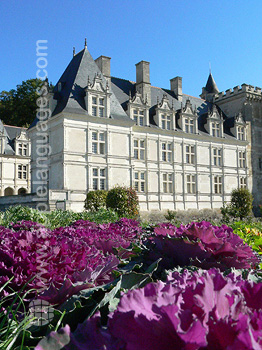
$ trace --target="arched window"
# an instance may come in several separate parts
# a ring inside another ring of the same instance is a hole
[[[24,188],[20,188],[18,191],[18,195],[23,195],[27,193],[26,189]]]
[[[14,194],[14,190],[10,187],[6,188],[4,191],[4,195],[6,196],[13,195]]]

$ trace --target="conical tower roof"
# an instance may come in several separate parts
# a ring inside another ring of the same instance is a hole
[[[215,82],[211,72],[210,72],[205,88],[206,92],[209,93],[213,93],[215,94],[219,92],[218,88]]]

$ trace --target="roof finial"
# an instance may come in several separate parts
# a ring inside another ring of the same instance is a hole
[[[209,60],[209,74],[211,74],[211,62]]]
[[[84,47],[86,50],[87,46],[87,39],[85,37],[85,45]]]
[[[75,56],[75,47],[73,47],[73,56]]]

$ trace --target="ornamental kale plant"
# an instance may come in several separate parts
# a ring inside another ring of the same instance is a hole
[[[159,225],[159,227],[154,228],[154,232],[150,235],[145,243],[148,248],[145,258],[149,262],[162,258],[160,265],[162,269],[172,269],[176,266],[187,266],[191,265],[200,267],[206,269],[216,267],[223,271],[233,267],[238,269],[255,267],[260,262],[254,254],[249,246],[245,244],[239,236],[233,233],[233,230],[225,225],[220,226],[222,227],[214,226],[210,222],[203,221],[198,223],[192,223],[187,225],[178,227],[165,223]]]
[[[132,290],[122,296],[116,310],[110,313],[106,328],[101,326],[101,320],[98,312],[88,320],[78,326],[75,332],[71,333],[68,324],[58,332],[53,332],[39,343],[35,350],[48,350],[52,344],[52,349],[75,350],[87,349],[92,350],[157,350],[161,349],[194,350],[259,350],[262,346],[262,283],[256,283],[242,280],[240,276],[236,276],[231,273],[225,278],[218,269],[211,269],[207,271],[190,272],[186,270],[181,274],[176,271],[169,275],[167,281],[147,284],[144,288]]]
[[[116,269],[119,263],[115,248],[123,247],[128,248],[133,240],[137,238],[141,230],[135,221],[123,219],[117,223],[100,225],[81,220],[69,227],[56,229],[52,231],[39,224],[29,221],[22,221],[15,224],[11,224],[9,228],[0,227],[0,236],[1,240],[0,251],[1,258],[0,263],[1,274],[0,279],[0,286],[14,276],[9,286],[17,290],[35,276],[35,278],[28,284],[28,288],[35,288],[40,291],[45,290],[42,298],[52,303],[61,303],[74,294],[81,290],[110,282],[113,278],[112,271]]]

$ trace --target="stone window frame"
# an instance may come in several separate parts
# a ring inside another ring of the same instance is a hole
[[[241,125],[239,125],[236,127],[237,133],[237,139],[243,141],[247,140],[246,139],[246,130],[245,126]]]
[[[161,111],[160,114],[161,129],[170,131],[172,127],[172,117],[170,113],[165,112]]]
[[[107,176],[106,169],[105,167],[93,166],[91,172],[92,170],[92,189],[95,190],[106,190],[107,188]]]
[[[169,173],[162,173],[162,181],[163,193],[169,193],[169,194],[174,192],[174,183],[173,179],[174,179],[173,173],[167,172]]]
[[[18,143],[17,144],[17,154],[20,156],[28,156],[29,147],[28,143],[20,142]]]
[[[242,175],[239,179],[239,188],[247,188],[247,178],[243,176]]]
[[[17,167],[17,178],[20,180],[27,180],[28,178],[28,165],[20,164],[18,164]]]
[[[184,117],[184,130],[187,134],[188,133],[194,134],[195,132],[195,119],[193,118],[188,117]]]
[[[196,183],[197,179],[196,174],[186,174],[186,193],[189,194],[196,194]]]
[[[239,168],[243,168],[242,169],[246,168],[246,152],[244,151],[239,151],[238,154],[238,160]]]
[[[106,153],[106,132],[104,131],[97,131],[93,130],[91,131],[92,147],[92,154],[105,155]],[[96,135],[96,138],[94,138],[94,135]],[[101,139],[101,138],[103,134],[103,139]]]
[[[185,163],[188,164],[195,164],[196,154],[196,149],[195,145],[192,145],[188,144],[186,145],[185,146]]]
[[[223,183],[222,176],[220,175],[214,175],[213,178],[213,193],[216,194],[222,194],[223,188]]]
[[[145,139],[143,139],[135,138],[133,144],[133,149],[134,159],[139,160],[145,160],[146,156],[146,144]]]
[[[145,116],[146,112],[145,110],[140,108],[135,107],[133,108],[132,109],[132,115],[134,122],[135,120],[136,125],[140,126],[144,126],[146,125],[145,120]]]
[[[173,143],[171,142],[165,141],[161,141],[161,161],[171,163],[173,160]]]
[[[221,122],[215,121],[211,121],[210,123],[211,131],[211,135],[214,137],[221,137]]]
[[[91,102],[92,100],[91,110],[92,112],[92,116],[97,117],[105,117],[105,109],[106,111],[105,104],[105,98],[104,96],[96,95],[92,95]],[[102,100],[102,105],[101,103]],[[95,114],[94,112],[95,110]]]
[[[212,165],[215,166],[220,166],[218,167],[222,166],[222,148],[218,147],[212,147]]]
[[[146,192],[146,171],[140,170],[135,170],[134,173],[134,188],[137,192],[144,193]]]

